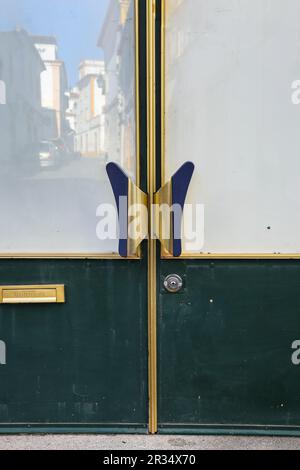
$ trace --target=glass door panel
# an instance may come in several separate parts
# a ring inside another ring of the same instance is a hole
[[[118,250],[117,235],[105,238],[99,228],[107,203],[111,209],[110,216],[116,226],[115,202],[105,169],[108,161],[117,161],[134,181],[138,177],[137,156],[136,38],[135,1],[81,0],[1,0],[0,37],[0,180],[0,255],[48,255],[115,254]]]
[[[171,0],[164,2],[165,14],[165,41],[163,78],[164,94],[164,153],[163,172],[166,180],[187,160],[194,161],[196,169],[187,202],[193,205],[193,216],[185,214],[186,228],[195,227],[195,205],[199,203],[197,231],[203,233],[194,244],[185,242],[185,254],[224,255],[287,254],[300,255],[300,205],[298,176],[300,171],[299,144],[300,109],[299,105],[300,51],[300,2],[295,0]]]

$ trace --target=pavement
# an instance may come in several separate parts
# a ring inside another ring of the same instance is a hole
[[[254,437],[191,436],[156,436],[140,435],[136,436],[120,435],[116,436],[108,435],[12,435],[2,435],[0,438],[0,450],[124,450],[171,450],[175,451],[190,450],[300,450],[300,438]]]

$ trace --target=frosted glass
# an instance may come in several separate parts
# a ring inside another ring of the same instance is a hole
[[[100,218],[96,211],[100,204],[116,205],[105,170],[106,162],[117,161],[132,178],[136,178],[135,47],[134,1],[121,2],[113,0],[1,0],[0,37],[0,254],[104,254],[117,253],[118,239],[100,240],[96,231]]]
[[[299,152],[300,130],[299,84],[300,76],[300,0],[166,0],[166,20],[165,123],[166,127],[165,148],[165,160],[166,180],[170,177],[183,162],[190,160],[196,164],[196,170],[187,203],[204,205],[204,242],[190,250],[206,253],[226,254],[277,253],[300,253],[300,191],[299,187],[300,159]]]

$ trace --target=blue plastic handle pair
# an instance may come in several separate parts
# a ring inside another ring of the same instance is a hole
[[[179,206],[180,210],[178,211],[172,211],[172,241],[173,251],[172,255],[175,257],[180,257],[182,253],[181,226],[182,226],[182,216],[188,190],[194,171],[195,167],[192,162],[187,162],[177,171],[171,179],[172,195],[172,199],[171,203],[172,207]],[[128,202],[129,184],[129,178],[123,170],[115,163],[112,162],[107,164],[106,170],[113,190],[117,206],[119,221],[120,232],[119,247],[119,253],[121,257],[128,257],[128,203],[127,206],[127,213],[124,212],[123,204],[120,204],[121,198],[127,198]]]

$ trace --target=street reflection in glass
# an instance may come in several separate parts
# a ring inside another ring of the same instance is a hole
[[[134,180],[136,175],[135,50],[134,0],[0,0],[0,171],[0,253],[43,253],[48,254],[115,253],[118,248],[117,240],[99,240],[96,235],[97,207],[101,204],[115,204],[104,166],[109,161],[117,161]]]

